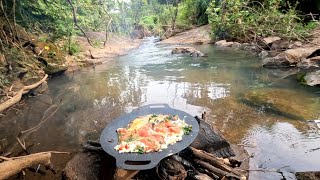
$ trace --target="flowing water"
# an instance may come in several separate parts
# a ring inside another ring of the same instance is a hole
[[[291,71],[269,70],[261,68],[260,60],[253,56],[240,51],[220,49],[215,48],[209,44],[195,47],[208,55],[208,57],[198,58],[171,54],[172,46],[155,44],[153,38],[149,38],[137,49],[132,51],[127,55],[109,62],[103,65],[48,80],[49,92],[40,96],[27,98],[20,110],[12,109],[5,117],[0,120],[0,150],[7,151],[21,130],[25,130],[35,126],[41,121],[43,115],[48,116],[58,105],[61,99],[60,108],[52,117],[40,125],[37,130],[29,134],[26,140],[26,144],[34,144],[29,148],[31,152],[51,150],[64,151],[76,151],[80,149],[79,145],[89,139],[97,140],[102,130],[110,121],[124,113],[141,106],[153,103],[166,103],[174,108],[182,110],[194,115],[201,115],[205,110],[208,115],[207,119],[220,129],[227,139],[233,143],[243,145],[249,153],[254,155],[250,162],[250,169],[257,169],[276,170],[280,168],[284,176],[294,179],[290,172],[313,170],[320,170],[320,124],[313,120],[320,119],[320,89],[299,85],[296,81],[296,76],[290,76]],[[278,173],[250,171],[251,179],[281,179],[282,175]],[[285,107],[270,108],[265,104],[250,95],[259,93],[268,97],[267,103],[275,102]]]

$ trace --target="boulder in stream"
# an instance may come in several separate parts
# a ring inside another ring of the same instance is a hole
[[[310,59],[305,59],[301,61],[297,64],[297,67],[303,68],[307,69],[305,68],[316,67],[316,68],[320,67],[320,56],[315,56],[317,57],[308,58]]]
[[[320,85],[320,70],[317,71],[308,73],[304,78],[305,82],[307,85],[312,86]]]
[[[289,67],[295,66],[300,62],[305,59],[311,58],[317,56],[320,51],[320,46],[317,46],[313,47],[301,48],[291,49],[287,50],[274,57],[270,58],[265,58],[263,61],[263,67],[270,68]]]
[[[172,50],[172,54],[189,54],[190,56],[197,57],[202,57],[206,55],[204,54],[198,50],[192,47],[176,47]]]

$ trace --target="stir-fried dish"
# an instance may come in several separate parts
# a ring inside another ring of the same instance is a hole
[[[131,152],[144,153],[160,151],[164,149],[168,148],[169,145],[172,145],[179,141],[181,141],[184,135],[188,135],[192,129],[192,126],[187,124],[184,120],[182,120],[176,115],[166,115],[158,114],[160,115],[150,114],[151,115],[142,116],[138,117],[131,122],[126,128],[118,128],[117,130],[119,142],[114,148],[121,153],[127,153]]]

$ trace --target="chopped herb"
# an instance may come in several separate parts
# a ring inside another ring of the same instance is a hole
[[[123,141],[127,142],[130,142],[135,140],[132,135],[125,140]]]
[[[153,118],[157,117],[158,116],[154,114],[150,117]]]
[[[189,134],[192,130],[192,126],[190,125],[186,125],[188,126],[185,126],[181,129],[184,131],[184,135],[189,135]]]
[[[137,149],[139,154],[143,154],[144,152],[144,147],[141,146],[137,146]]]

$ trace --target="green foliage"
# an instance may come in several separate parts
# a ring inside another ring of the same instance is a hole
[[[71,55],[75,55],[79,53],[81,49],[80,45],[76,42],[72,40],[69,42],[71,43],[67,42],[63,45],[63,50],[69,54]]]
[[[195,24],[196,25],[200,25],[207,24],[208,22],[208,16],[206,13],[207,8],[209,7],[210,1],[211,0],[184,0],[179,6],[179,11],[178,22],[189,25]]]
[[[211,2],[207,12],[209,16],[209,21],[213,30],[214,36],[219,39],[231,39],[241,41],[250,41],[258,37],[273,36],[278,36],[283,38],[293,39],[291,38],[299,39],[308,35],[309,28],[305,28],[297,14],[295,7],[288,5],[288,10],[281,12],[280,9],[282,1],[280,0],[273,0],[260,3],[255,1],[252,3],[247,0],[236,0],[232,1],[224,1],[220,3]],[[314,25],[309,25],[310,29],[314,27]]]
[[[157,16],[153,15],[149,16],[142,17],[142,18],[140,22],[140,24],[147,28],[152,30],[153,29],[156,27],[159,21]]]

